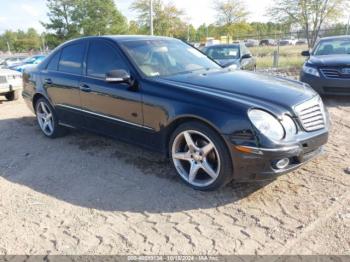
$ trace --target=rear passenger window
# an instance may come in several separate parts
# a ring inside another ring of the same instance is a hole
[[[112,70],[121,69],[127,70],[127,67],[122,59],[115,49],[107,43],[102,41],[92,41],[89,48],[87,64],[87,75],[98,78],[105,78],[106,74]]]
[[[66,47],[62,50],[61,58],[59,64],[59,71],[64,72],[75,74],[81,74],[82,70],[82,62],[84,54],[84,44],[80,43],[82,44],[73,44]]]
[[[59,50],[58,53],[57,51],[51,59],[47,67],[47,70],[53,71],[57,71],[58,63],[60,55],[60,54]]]

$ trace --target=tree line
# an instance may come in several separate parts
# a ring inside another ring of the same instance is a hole
[[[322,28],[334,24],[345,15],[348,7],[348,1],[338,0],[274,0],[274,4],[268,11],[267,15],[271,18],[271,22],[264,23],[254,22],[247,22],[249,14],[243,0],[213,0],[213,7],[217,18],[215,23],[202,25],[196,28],[190,23],[186,13],[180,9],[172,2],[161,0],[153,0],[153,12],[154,34],[173,37],[192,42],[203,42],[208,37],[219,38],[226,35],[228,39],[241,39],[245,36],[263,36],[273,38],[279,34],[296,29],[303,30],[310,46],[314,44]],[[93,35],[124,34],[150,34],[150,0],[135,0],[131,5],[130,9],[137,14],[137,19],[129,21],[119,10],[114,0],[46,0],[48,11],[48,22],[40,22],[45,29],[44,33],[39,34],[35,29],[31,28],[26,31],[19,30],[15,32],[10,30],[0,35],[0,50],[9,50],[19,52],[33,50],[42,50],[46,48],[52,49],[63,42],[78,37]],[[347,25],[336,24],[343,28]]]

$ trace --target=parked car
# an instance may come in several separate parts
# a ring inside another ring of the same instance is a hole
[[[295,45],[297,41],[296,39],[290,38],[284,38],[280,40],[279,40],[278,44],[281,46],[291,45]]]
[[[222,66],[225,67],[229,67],[233,69],[256,70],[256,59],[252,55],[244,43],[239,43],[241,44],[236,44],[216,45],[204,48],[202,51]]]
[[[18,99],[20,95],[20,93],[22,89],[22,76],[19,72],[7,69],[0,69],[0,95],[5,96],[7,100],[13,101]]]
[[[328,138],[328,121],[322,101],[318,94],[300,82],[239,70],[232,71],[223,68],[196,49],[181,41],[172,38],[145,36],[105,36],[81,38],[67,42],[58,47],[40,65],[25,70],[23,75],[24,85],[23,97],[30,108],[35,112],[39,127],[45,136],[53,138],[63,135],[67,127],[78,127],[160,151],[171,158],[174,168],[183,181],[194,188],[201,190],[211,190],[219,188],[232,180],[243,181],[258,179],[272,179],[281,174],[292,171],[318,154]],[[309,111],[311,107],[319,112],[317,121],[310,117]]]
[[[316,44],[312,51],[306,51],[302,52],[302,55],[308,57],[308,58],[304,64],[300,74],[300,80],[308,84],[320,94],[327,95],[350,95],[350,36],[338,36],[334,37],[329,37],[321,38]]]
[[[307,39],[298,39],[295,44],[296,45],[307,45],[308,44]]]
[[[14,66],[10,66],[9,69],[15,70],[19,72],[23,72],[23,70],[27,67],[35,65],[37,65],[43,61],[46,56],[42,55],[34,55],[36,56],[32,56],[25,59],[19,64]]]
[[[193,42],[189,43],[190,45],[198,49],[200,48],[201,44],[201,43],[196,42]]]
[[[277,45],[276,40],[272,39],[264,39],[260,41],[259,45],[262,46],[275,46]]]
[[[246,47],[254,47],[259,46],[259,41],[254,39],[246,39],[248,40],[244,40],[244,44],[245,42]]]
[[[205,45],[205,47],[215,45],[220,44],[220,40],[219,40],[212,38],[207,38]]]
[[[0,64],[0,68],[7,68],[15,66],[19,64],[25,59],[27,58],[24,56],[10,56],[12,57],[8,57],[2,60]]]

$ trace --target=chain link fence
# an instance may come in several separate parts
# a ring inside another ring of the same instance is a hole
[[[280,68],[300,68],[305,61],[305,57],[301,57],[301,52],[309,49],[305,30],[298,30],[300,31],[284,32],[277,32],[269,34],[247,35],[239,35],[230,40],[230,42],[235,42],[244,41],[249,49],[256,58],[257,60],[257,69]],[[349,33],[350,29],[347,27],[341,26],[343,27],[337,27],[320,30],[318,38],[330,36],[345,35]],[[224,41],[228,40],[224,36]]]

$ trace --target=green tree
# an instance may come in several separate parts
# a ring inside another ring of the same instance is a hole
[[[298,26],[304,30],[307,38],[309,47],[312,47],[315,43],[319,35],[322,26],[330,22],[334,23],[335,22],[344,15],[348,7],[348,1],[340,0],[275,0],[274,5],[269,9],[270,16],[280,22],[288,23],[292,23]]]
[[[76,37],[79,35],[79,31],[78,26],[76,22],[73,18],[74,18],[77,7],[77,0],[47,0],[47,6],[49,11],[47,14],[49,21],[48,23],[42,23],[46,30],[52,33],[48,39],[53,42],[58,42],[56,43],[62,42],[68,39]]]
[[[226,32],[228,36],[234,36],[238,30],[240,32],[249,26],[245,22],[249,14],[246,10],[246,8],[242,0],[214,0],[214,8],[216,12],[217,16],[217,24],[223,28]]]
[[[1,38],[0,45],[1,46],[1,50],[8,51],[8,47],[9,47],[11,51],[15,51],[14,45],[17,40],[17,36],[16,32],[14,32],[10,30],[6,30],[3,34]]]
[[[124,34],[127,30],[127,23],[125,18],[118,10],[113,0],[47,0],[47,6],[49,10],[48,14],[49,22],[47,23],[42,23],[48,32],[47,39],[49,46],[55,46],[66,40],[82,36],[94,35],[117,34]]]
[[[27,31],[19,30],[15,32],[10,30],[6,31],[5,32],[4,34],[0,36],[0,50],[8,51],[8,46],[9,45],[11,51],[16,52],[23,52],[33,50],[39,50],[41,47],[41,40],[40,36],[36,31],[35,29],[31,28],[30,27]]]
[[[129,22],[128,30],[128,34],[134,35],[141,34],[146,34],[146,32],[143,32],[142,28],[140,28],[139,24],[135,21],[133,20]]]
[[[157,35],[171,36],[176,37],[181,34],[180,31],[187,30],[186,22],[182,21],[183,11],[177,8],[174,4],[170,3],[165,4],[162,0],[153,0],[153,11],[154,15],[153,19],[154,29],[154,33]],[[149,29],[150,27],[149,21],[150,15],[150,0],[135,0],[131,6],[131,10],[138,12],[138,17],[137,21],[140,27],[141,28],[145,29],[145,28]]]
[[[95,35],[118,34],[123,34],[127,32],[127,24],[126,19],[118,10],[113,0],[74,0],[77,2],[72,16],[73,20],[77,25],[79,29],[80,35]]]

